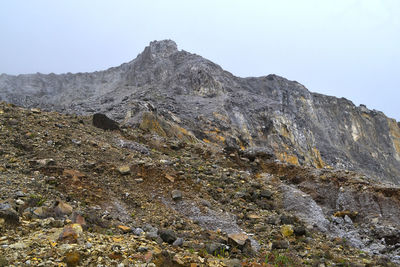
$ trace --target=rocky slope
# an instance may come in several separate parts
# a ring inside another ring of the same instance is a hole
[[[291,164],[321,168],[347,169],[361,172],[377,180],[400,184],[400,128],[396,121],[385,116],[382,112],[369,110],[364,106],[356,107],[349,100],[312,93],[299,83],[274,75],[255,78],[240,78],[234,76],[217,65],[197,55],[178,50],[174,41],[167,40],[158,42],[152,42],[135,60],[101,72],[54,75],[37,74],[12,76],[4,74],[0,76],[0,99],[12,103],[27,107],[38,107],[50,110],[87,115],[96,112],[105,113],[121,123],[131,125],[140,125],[155,129],[162,136],[185,136],[189,139],[194,138],[225,147],[231,151],[240,150],[244,153],[260,153]],[[161,130],[167,127],[167,131]]]
[[[218,145],[201,141],[184,134],[174,136],[178,131],[167,123],[151,127],[146,122],[135,128],[122,126],[112,131],[99,128],[112,124],[88,116],[66,115],[34,109],[25,109],[0,102],[0,266],[244,266],[397,266],[400,262],[400,188],[370,181],[364,176],[353,172],[305,167],[278,162],[260,153],[246,153],[223,150]]]

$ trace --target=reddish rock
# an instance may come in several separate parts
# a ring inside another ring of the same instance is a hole
[[[81,234],[82,234],[83,230],[80,224],[70,224],[66,226],[65,226],[59,238],[60,241],[63,241],[67,243],[77,243],[77,240]]]

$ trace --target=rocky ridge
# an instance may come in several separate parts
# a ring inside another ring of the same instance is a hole
[[[161,132],[162,126],[157,129],[160,135],[178,136],[183,135],[231,149],[261,153],[287,163],[322,168],[346,169],[361,172],[376,180],[400,184],[400,128],[396,121],[386,117],[382,112],[367,109],[364,105],[357,107],[349,100],[312,93],[299,83],[274,75],[259,77],[242,78],[236,77],[215,64],[197,55],[178,50],[176,44],[170,40],[152,42],[137,58],[132,61],[110,69],[93,73],[63,74],[0,75],[0,100],[31,108],[36,107],[50,110],[87,115],[95,113],[103,113],[125,125],[135,126],[147,123],[148,127],[156,125],[169,125],[168,131]]]

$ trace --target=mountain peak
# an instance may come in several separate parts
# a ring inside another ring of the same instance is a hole
[[[148,49],[149,49],[151,54],[155,54],[159,56],[164,56],[162,57],[168,56],[178,51],[178,49],[177,45],[174,41],[167,39],[166,40],[156,41],[157,40],[150,42],[150,43],[148,47],[145,48]]]

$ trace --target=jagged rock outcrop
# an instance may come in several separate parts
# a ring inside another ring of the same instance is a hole
[[[357,107],[349,100],[309,92],[302,84],[274,75],[245,78],[236,77],[215,64],[197,55],[178,50],[176,44],[170,40],[152,42],[137,58],[128,63],[101,72],[70,74],[38,74],[11,76],[3,74],[0,77],[0,99],[9,102],[28,107],[35,107],[66,112],[74,112],[82,114],[104,113],[121,123],[132,125],[141,125],[149,130],[153,129],[159,134],[172,135],[191,139],[195,138],[211,143],[240,150],[268,149],[278,160],[294,164],[310,165],[318,168],[329,167],[340,168],[360,171],[373,178],[400,184],[400,128],[396,121],[385,116],[382,112],[369,110],[364,106]],[[174,130],[167,132],[164,127]]]

